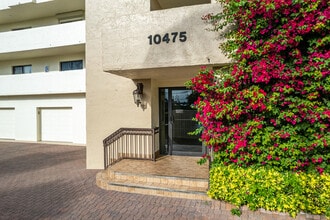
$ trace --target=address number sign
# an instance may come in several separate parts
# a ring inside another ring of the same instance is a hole
[[[187,35],[186,31],[181,31],[183,32],[177,32],[165,33],[162,37],[160,34],[150,35],[148,37],[149,41],[149,45],[165,43],[175,43],[179,41],[181,42],[185,42],[187,39]]]

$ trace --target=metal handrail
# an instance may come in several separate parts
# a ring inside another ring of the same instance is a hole
[[[153,128],[121,128],[116,131],[103,140],[104,150],[104,169],[105,169],[122,159],[130,159],[128,158],[137,159],[147,159],[155,161],[155,136],[159,131],[159,127]]]

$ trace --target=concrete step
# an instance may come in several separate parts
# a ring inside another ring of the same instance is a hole
[[[171,176],[162,175],[148,174],[139,174],[126,172],[122,172],[114,171],[108,168],[107,173],[110,179],[118,181],[123,180],[133,183],[139,183],[144,182],[150,184],[158,184],[173,185],[191,187],[197,187],[204,188],[204,192],[208,187],[208,179],[196,178],[187,177]]]
[[[110,168],[106,171],[102,171],[97,174],[97,185],[102,188],[108,190],[112,190],[124,192],[136,193],[161,196],[190,199],[210,200],[206,193],[208,188],[208,179],[191,178],[185,177],[167,176],[163,176],[147,174],[141,174],[120,172],[112,171]]]

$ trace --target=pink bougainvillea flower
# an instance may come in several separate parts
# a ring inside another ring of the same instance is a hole
[[[330,75],[329,66],[330,52],[328,46],[328,23],[330,16],[328,1],[324,0],[289,1],[279,0],[274,1],[264,0],[256,1],[222,0],[224,9],[220,14],[208,14],[202,17],[206,21],[210,21],[216,32],[227,26],[222,23],[228,18],[232,19],[233,23],[237,27],[232,29],[228,39],[220,46],[233,62],[229,68],[220,68],[217,72],[204,66],[196,77],[191,80],[190,87],[198,93],[199,97],[194,104],[197,110],[196,119],[203,127],[201,134],[201,140],[214,151],[215,163],[239,166],[264,165],[268,162],[269,166],[277,166],[278,170],[288,170],[298,172],[313,171],[319,174],[330,171],[330,159],[329,144],[330,122],[330,110],[328,105],[330,96]],[[275,161],[286,161],[282,163],[275,163]]]

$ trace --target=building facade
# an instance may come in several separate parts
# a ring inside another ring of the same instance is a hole
[[[155,143],[156,154],[191,155],[201,155],[204,150],[197,136],[187,135],[199,125],[191,120],[195,113],[191,106],[197,95],[185,87],[185,83],[198,73],[201,66],[216,67],[225,65],[229,62],[218,48],[220,41],[218,34],[207,30],[208,26],[201,18],[204,14],[221,11],[220,5],[214,0],[183,0],[179,1],[167,0],[69,0],[6,0],[0,2],[0,139],[8,139],[24,141],[63,142],[86,144],[87,169],[99,169],[104,167],[104,155],[103,140],[121,128],[145,129],[160,128]],[[133,90],[136,94],[140,88],[143,98],[138,102],[134,101]]]
[[[86,99],[85,42],[85,0],[1,0],[0,5],[0,139],[8,139],[24,141],[68,142],[80,144],[86,144]]]
[[[203,153],[203,148],[196,137],[186,134],[195,129],[197,125],[191,120],[195,112],[191,106],[197,95],[185,88],[184,83],[198,73],[200,66],[216,67],[225,65],[229,62],[218,48],[220,41],[218,34],[207,30],[207,25],[200,19],[205,14],[220,11],[220,6],[213,0],[183,0],[179,1],[165,0],[86,0],[86,57],[87,85],[86,89],[87,157],[87,168],[94,169],[104,168],[104,154],[102,140],[120,128],[150,128],[159,127],[159,133],[157,137],[156,150],[158,154],[199,155]],[[133,100],[132,92],[136,90],[143,85],[143,94],[141,103],[136,104]]]

